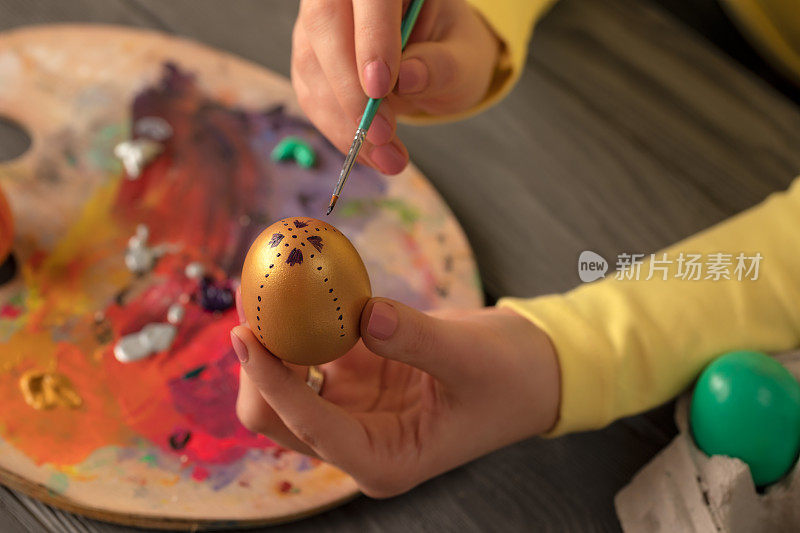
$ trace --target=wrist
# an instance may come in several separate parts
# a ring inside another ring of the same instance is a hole
[[[554,427],[558,419],[561,389],[560,369],[556,350],[548,335],[531,321],[513,310],[505,307],[496,307],[496,311],[499,316],[503,316],[508,325],[509,329],[506,335],[513,347],[512,352],[519,374],[525,383],[523,402],[529,414],[525,426],[526,436],[540,435],[546,433]]]

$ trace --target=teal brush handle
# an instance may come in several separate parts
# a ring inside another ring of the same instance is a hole
[[[370,98],[366,106],[351,146],[345,158],[344,164],[333,192],[327,212],[329,216],[337,202],[345,183],[356,160],[364,141],[368,130],[383,99]],[[401,23],[401,49],[405,49],[406,44],[425,0],[411,0]]]
[[[408,39],[417,19],[423,4],[425,0],[412,0],[408,7],[401,24],[401,49],[405,49]],[[358,128],[366,132],[369,128],[380,105],[383,99],[370,98],[366,106],[360,122]]]
[[[383,99],[381,98],[370,98],[366,106],[360,122],[358,128],[358,129],[366,132],[369,128],[374,118]]]

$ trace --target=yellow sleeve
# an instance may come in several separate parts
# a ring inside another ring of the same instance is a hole
[[[800,179],[796,179],[788,191],[774,194],[755,207],[655,254],[661,265],[669,268],[667,279],[662,281],[660,271],[654,268],[655,276],[649,281],[650,261],[642,262],[639,280],[618,279],[613,273],[604,280],[583,285],[567,293],[528,299],[503,298],[498,305],[509,307],[530,319],[548,334],[557,350],[561,373],[560,419],[549,435],[602,427],[615,419],[651,408],[672,398],[687,386],[713,357],[736,348],[778,352],[800,346]],[[702,254],[702,280],[676,278],[679,254]],[[718,253],[731,254],[730,280],[705,279]],[[757,280],[752,272],[740,271],[743,280],[736,280],[737,255],[753,257],[760,253],[762,260],[744,260],[747,268],[758,265]],[[607,258],[612,266],[618,258]]]
[[[486,97],[477,105],[461,113],[443,116],[417,115],[400,117],[401,121],[414,124],[423,124],[459,120],[478,113],[502,100],[511,90],[521,75],[527,55],[528,45],[534,24],[556,0],[466,0],[484,19],[503,44],[498,64]]]

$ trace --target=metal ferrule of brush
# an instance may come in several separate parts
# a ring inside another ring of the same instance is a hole
[[[345,182],[351,171],[351,170],[355,163],[366,136],[366,129],[358,128],[350,148],[345,159],[335,190],[337,195],[341,192]]]

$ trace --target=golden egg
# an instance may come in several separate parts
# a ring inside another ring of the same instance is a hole
[[[360,319],[363,308],[371,296],[371,287],[366,269],[357,251],[346,237],[330,224],[311,218],[294,217],[281,220],[266,228],[251,245],[244,262],[241,280],[241,300],[246,319],[256,337],[274,355],[288,362],[305,365],[323,364],[340,357],[353,347],[360,335]]]

